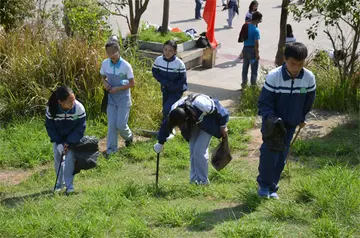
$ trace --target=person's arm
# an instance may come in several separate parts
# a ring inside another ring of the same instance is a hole
[[[69,145],[70,144],[78,143],[80,140],[84,135],[86,127],[86,115],[85,108],[80,104],[76,105],[79,107],[77,111],[76,116],[78,117],[76,126],[75,127],[65,140],[65,144]]]
[[[102,64],[102,65],[100,69],[101,80],[103,84],[104,89],[108,91],[109,89],[110,91],[111,87],[108,82],[106,77],[105,70],[105,60]]]
[[[152,67],[152,73],[154,78],[163,86],[164,82],[164,78],[161,76],[161,72],[159,71],[161,71],[160,67],[159,62],[161,59],[157,58],[154,63]]]
[[[258,61],[260,58],[259,51],[259,47],[260,33],[258,29],[259,28],[256,28],[254,37],[255,45],[254,44],[255,48],[255,56]]]
[[[274,79],[274,75],[268,75],[266,79],[259,98],[258,103],[258,110],[259,108],[258,114],[264,118],[266,118],[271,115],[275,115],[275,90]]]
[[[177,79],[176,80],[173,84],[171,88],[172,91],[183,91],[184,87],[184,85],[187,85],[187,81],[186,68],[184,63],[182,61],[181,64],[178,70],[179,70]]]
[[[63,142],[62,138],[55,125],[55,121],[53,117],[51,116],[48,107],[46,110],[46,117],[45,126],[51,142],[55,142],[57,144],[62,144]]]
[[[312,75],[312,79],[311,79],[308,87],[307,88],[306,98],[304,103],[303,112],[303,117],[301,121],[302,122],[306,121],[305,120],[305,116],[310,112],[315,99],[316,93],[316,84],[315,77],[316,76]]]

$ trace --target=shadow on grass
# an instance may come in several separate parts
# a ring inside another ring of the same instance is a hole
[[[239,219],[246,214],[248,214],[251,212],[245,204],[240,204],[240,205],[218,209],[212,211],[201,213],[199,213],[193,223],[188,226],[188,230],[191,231],[195,232],[208,231],[213,229],[215,225],[228,221],[238,220]]]
[[[15,207],[22,204],[23,203],[28,200],[35,200],[43,198],[50,197],[54,195],[53,191],[49,190],[45,190],[37,193],[21,196],[16,197],[12,197],[6,198],[1,200],[1,204],[8,207]]]

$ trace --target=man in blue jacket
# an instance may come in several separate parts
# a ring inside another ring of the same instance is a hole
[[[212,135],[218,138],[227,137],[227,127],[226,125],[229,119],[229,113],[227,109],[223,108],[217,100],[203,94],[192,94],[182,98],[172,105],[171,110],[169,114],[162,124],[158,136],[158,143],[153,146],[156,153],[161,153],[163,146],[174,127],[178,126],[179,127],[184,138],[189,142],[190,148],[190,160],[191,164],[190,177],[190,183],[200,184],[203,185],[209,183],[208,176],[208,148]]]
[[[307,58],[308,52],[305,45],[297,42],[286,45],[284,53],[285,61],[284,65],[273,70],[267,75],[258,103],[259,112],[258,113],[263,118],[261,130],[264,138],[266,120],[269,118],[278,118],[277,121],[281,120],[286,129],[285,142],[285,151],[280,151],[269,148],[269,144],[265,140],[260,149],[260,154],[259,173],[257,180],[259,186],[258,195],[261,197],[279,199],[277,192],[281,173],[285,165],[290,143],[297,126],[303,127],[305,124],[305,116],[311,110],[315,97],[315,90],[316,88],[315,77],[312,72],[304,68],[305,59]]]

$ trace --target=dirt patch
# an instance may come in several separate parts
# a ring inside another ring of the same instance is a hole
[[[336,127],[340,125],[344,124],[350,120],[349,116],[340,114],[340,113],[329,112],[321,110],[314,110],[307,116],[307,123],[306,127],[301,130],[298,138],[304,139],[319,138],[323,137],[327,135]],[[260,154],[259,150],[262,143],[262,136],[260,131],[261,123],[261,118],[256,118],[256,127],[246,133],[251,136],[251,140],[249,144],[247,149],[248,155],[244,157],[246,159],[250,162],[257,162]]]
[[[16,185],[20,183],[25,180],[33,174],[41,171],[49,169],[51,166],[50,162],[49,164],[43,165],[33,169],[24,170],[24,169],[4,170],[0,171],[0,184],[5,186]]]
[[[107,139],[106,137],[99,140],[99,151],[102,153],[104,153],[106,150]],[[139,142],[143,142],[148,141],[151,139],[146,137],[140,136],[138,136],[134,135],[133,142],[134,143]],[[120,149],[124,147],[125,147],[125,141],[120,137],[118,137],[118,148]]]

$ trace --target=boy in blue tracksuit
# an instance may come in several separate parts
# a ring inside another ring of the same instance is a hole
[[[269,144],[263,142],[260,151],[259,173],[257,180],[259,187],[258,194],[260,197],[273,198],[278,198],[277,191],[281,173],[285,165],[290,143],[297,126],[303,127],[305,124],[305,116],[311,110],[315,97],[315,90],[316,88],[315,77],[312,72],[303,67],[308,54],[306,46],[301,43],[292,43],[287,45],[284,52],[285,64],[271,71],[267,76],[258,102],[259,114],[262,118],[262,132],[264,136],[265,120],[270,117],[281,118],[286,129],[285,144],[285,151],[275,151],[269,148]]]
[[[164,43],[163,50],[163,54],[156,59],[152,68],[153,77],[160,83],[163,99],[163,109],[162,111],[164,119],[168,114],[172,105],[182,97],[183,92],[187,90],[187,83],[186,70],[185,65],[182,60],[177,57],[176,58],[177,44],[174,40],[169,40]]]
[[[174,104],[172,105],[170,113],[163,122],[158,135],[158,143],[153,146],[156,153],[160,153],[162,150],[167,138],[175,126],[179,126],[183,137],[189,142],[190,148],[190,162],[191,166],[190,175],[190,183],[201,184],[208,184],[208,148],[212,135],[218,138],[227,137],[227,127],[226,125],[229,119],[229,113],[227,109],[223,108],[217,100],[203,94],[196,95],[192,94],[182,98]]]
[[[55,187],[55,191],[61,191],[65,182],[66,189],[66,193],[74,193],[74,188],[73,183],[74,175],[73,175],[75,164],[75,160],[73,152],[69,149],[69,145],[72,144],[79,143],[84,134],[86,127],[86,115],[84,107],[80,102],[76,100],[73,91],[69,88],[65,86],[60,86],[52,94],[48,102],[46,109],[46,120],[45,124],[48,134],[53,145],[55,168],[55,173],[59,169],[59,165],[62,161],[62,156],[65,155],[65,163],[61,165],[58,180]]]

